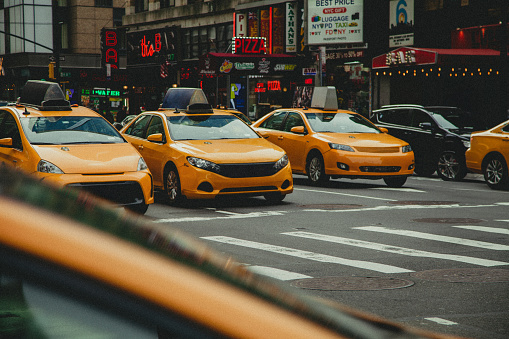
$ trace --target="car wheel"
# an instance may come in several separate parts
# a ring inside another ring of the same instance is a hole
[[[459,157],[457,153],[452,151],[444,151],[440,156],[438,160],[437,167],[437,175],[444,180],[452,180],[457,181],[462,180],[466,176],[467,172],[466,165],[463,159]]]
[[[508,169],[507,165],[504,159],[501,155],[494,155],[489,157],[484,167],[483,168],[483,172],[485,180],[488,186],[493,189],[503,189],[509,187]]]
[[[166,172],[165,181],[165,189],[167,201],[169,205],[177,205],[182,202],[183,198],[181,191],[181,187],[179,175],[177,170],[175,166],[171,165]]]
[[[274,192],[272,193],[268,193],[264,195],[264,197],[269,203],[274,204],[280,203],[285,197],[286,195],[278,192]]]
[[[322,183],[328,181],[330,177],[325,174],[324,162],[323,158],[320,153],[314,153],[310,155],[306,166],[306,169],[309,180],[314,184]]]
[[[384,177],[383,179],[387,186],[393,188],[399,188],[403,186],[406,182],[407,181],[407,177],[401,177],[397,176],[399,177]]]
[[[149,205],[142,202],[142,203],[131,205],[126,206],[127,209],[133,212],[138,214],[143,215],[145,214],[149,206]]]

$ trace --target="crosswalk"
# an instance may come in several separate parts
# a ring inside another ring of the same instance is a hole
[[[284,255],[317,262],[341,265],[387,274],[414,272],[411,267],[399,267],[378,262],[346,258],[294,248],[225,236],[204,236],[204,240]],[[283,236],[296,237],[306,240],[331,243],[395,254],[408,257],[415,257],[458,262],[484,267],[492,267],[509,265],[509,262],[470,256],[444,253],[439,253],[349,238],[331,235],[300,231],[279,233]],[[398,237],[409,237],[419,240],[419,245],[423,246],[422,240],[444,243],[493,251],[509,251],[509,245],[468,239],[469,238],[446,236],[437,234],[375,226],[351,227],[355,231],[381,233]],[[284,280],[301,279],[310,277],[297,272],[290,272],[273,267],[257,266],[251,266],[251,270],[277,279]],[[460,225],[451,227],[454,229],[497,234],[509,234],[508,228]],[[404,262],[411,265],[411,261]]]

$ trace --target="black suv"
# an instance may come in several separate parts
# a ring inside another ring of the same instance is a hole
[[[414,152],[416,164],[415,173],[422,176],[430,176],[436,171],[443,180],[462,180],[467,173],[465,158],[465,151],[470,147],[470,135],[472,131],[481,129],[485,127],[474,121],[472,115],[456,107],[434,106],[427,107],[416,105],[387,105],[378,110],[374,110],[371,117],[371,121],[380,127],[388,129],[389,134],[408,142],[411,146]]]

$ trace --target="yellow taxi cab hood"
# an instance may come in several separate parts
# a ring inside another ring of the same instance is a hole
[[[76,173],[91,174],[120,173],[137,170],[138,162],[140,158],[140,154],[128,143],[116,143],[112,144],[83,144],[61,145],[46,145],[34,146],[34,148],[42,159],[50,162],[59,167],[65,174]]]
[[[199,157],[217,163],[244,163],[267,162],[274,162],[278,160],[284,155],[284,151],[277,146],[261,138],[253,139],[231,139],[209,140],[189,140],[176,142],[175,147],[179,148],[186,153],[191,156]]]
[[[341,144],[345,144],[354,147],[379,147],[402,146],[407,145],[407,143],[386,133],[381,133],[377,134],[371,133],[320,133],[316,134],[317,138],[326,142]]]

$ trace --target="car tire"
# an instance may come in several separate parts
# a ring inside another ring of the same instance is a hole
[[[309,180],[314,184],[318,184],[326,182],[329,180],[329,176],[325,174],[325,168],[323,159],[322,155],[318,152],[314,152],[308,156],[308,159],[306,165],[306,170]]]
[[[166,200],[169,205],[174,206],[181,204],[183,200],[183,197],[181,191],[181,187],[180,178],[176,168],[172,163],[165,172],[165,178],[164,187],[166,195]]]
[[[387,186],[393,188],[400,188],[406,183],[407,179],[407,177],[395,176],[397,177],[384,177],[383,179]]]
[[[149,205],[142,202],[142,203],[131,205],[126,206],[127,209],[135,213],[142,215],[144,215],[148,209]]]
[[[272,193],[268,193],[264,195],[264,197],[269,203],[273,204],[277,204],[284,200],[284,199],[286,195],[278,192],[274,192]]]
[[[458,156],[457,152],[451,151],[445,151],[440,154],[437,165],[437,173],[439,177],[443,180],[450,181],[459,181],[463,179],[467,174],[467,170],[465,162],[463,158]]]
[[[504,189],[508,188],[509,185],[508,168],[507,164],[502,156],[498,154],[489,156],[483,166],[483,172],[485,180],[488,186],[493,189],[497,190]]]

